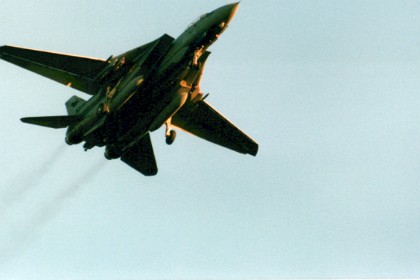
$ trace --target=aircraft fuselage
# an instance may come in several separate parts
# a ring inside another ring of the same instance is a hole
[[[0,58],[72,88],[79,90],[93,96],[87,101],[75,95],[66,102],[67,115],[30,117],[21,118],[22,122],[53,128],[67,128],[65,142],[71,145],[83,142],[85,150],[106,146],[105,155],[107,159],[121,158],[122,161],[146,176],[156,175],[158,171],[150,134],[166,123],[166,143],[172,144],[176,135],[175,130],[170,129],[171,125],[213,143],[243,154],[257,155],[259,145],[203,99],[207,98],[200,92],[200,84],[206,61],[210,54],[207,50],[210,45],[214,43],[227,27],[237,10],[238,3],[224,6],[202,16],[194,22],[176,39],[166,34],[151,42],[117,56],[112,56],[106,60],[60,53],[9,46],[0,46]]]
[[[145,71],[142,58],[138,61],[126,61],[124,54],[111,61],[113,69],[112,75],[118,76],[118,72],[121,72],[122,78],[113,78],[102,88],[101,93],[93,97],[79,111],[86,116],[81,122],[74,126],[69,127],[66,138],[67,143],[74,144],[86,141],[85,150],[96,146],[107,146],[106,153],[107,158],[117,158],[126,150],[133,146],[148,132],[157,130],[164,124],[189,100],[195,99],[200,93],[198,87],[205,61],[208,57],[207,48],[216,41],[219,36],[226,28],[233,15],[234,17],[238,3],[224,6],[200,17],[197,21],[193,22],[170,46],[160,57],[158,54],[153,66]]]

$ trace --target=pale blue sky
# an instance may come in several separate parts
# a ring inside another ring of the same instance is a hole
[[[65,114],[64,102],[74,94],[87,96],[0,60],[1,117],[0,244],[0,279],[214,279],[364,277],[420,277],[420,49],[420,1],[259,1],[243,0],[229,28],[212,47],[202,84],[203,91],[211,93],[208,101],[260,143],[258,157],[244,156],[180,132],[173,146],[165,145],[163,129],[151,134],[160,171],[156,177],[145,178],[121,162],[104,160],[103,149],[96,148],[85,153],[82,147],[64,145],[64,130],[55,130],[23,124],[18,119],[27,116]],[[164,33],[177,36],[197,17],[227,3],[223,1],[141,1],[19,1],[3,0],[0,4],[0,45],[8,44],[102,58],[121,53],[155,39]]]

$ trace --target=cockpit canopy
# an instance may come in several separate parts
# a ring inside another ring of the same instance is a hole
[[[213,12],[209,12],[211,13],[207,13],[202,15],[197,18],[191,23],[187,26],[186,30],[193,26],[197,24],[200,20],[210,16]]]

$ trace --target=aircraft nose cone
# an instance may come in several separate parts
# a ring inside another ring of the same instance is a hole
[[[237,10],[239,5],[239,1],[235,3],[229,4],[222,7],[218,9],[217,13],[220,17],[218,18],[221,19],[224,23],[224,25],[227,25],[232,19],[236,13]]]
[[[227,5],[224,7],[225,9],[227,21],[227,23],[234,17],[237,11],[239,4],[239,2],[238,2],[231,4]]]

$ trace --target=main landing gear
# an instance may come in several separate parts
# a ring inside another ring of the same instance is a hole
[[[171,119],[170,119],[165,123],[166,125],[166,134],[165,132],[166,142],[169,146],[170,145],[175,141],[176,135],[176,131],[170,129],[170,125]]]
[[[170,145],[175,141],[176,135],[176,131],[174,130],[170,130],[169,133],[169,135],[166,135],[166,142],[169,146]]]

